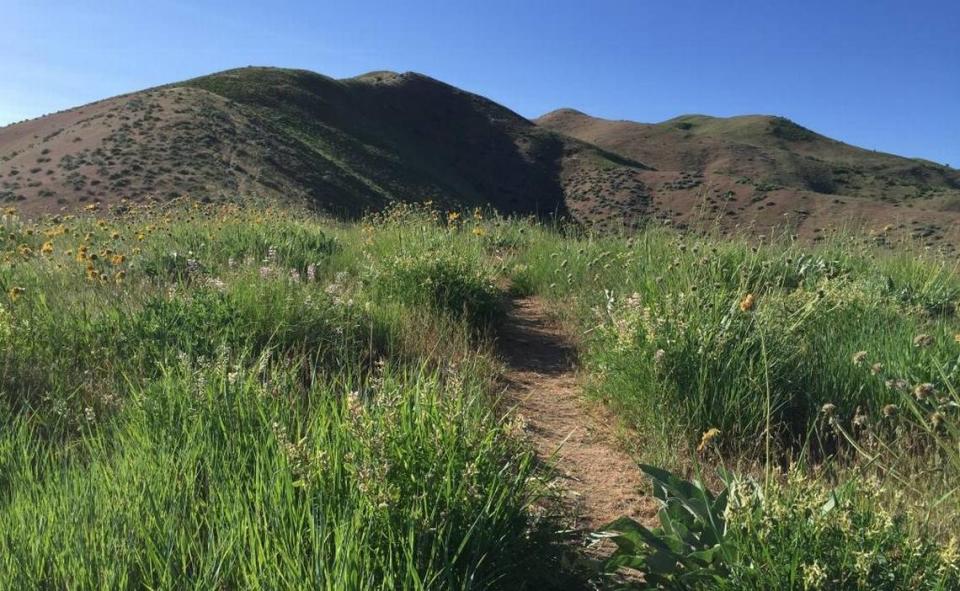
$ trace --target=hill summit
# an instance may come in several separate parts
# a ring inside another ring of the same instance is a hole
[[[320,209],[350,216],[395,201],[433,201],[464,206],[492,206],[504,212],[565,215],[579,203],[601,195],[627,200],[642,191],[638,175],[648,167],[538,126],[501,105],[417,73],[374,72],[342,81],[307,71],[270,68],[241,68],[118,97],[0,129],[0,199],[36,213],[119,199],[166,198],[183,195],[214,197],[251,194],[273,199],[306,201]]]

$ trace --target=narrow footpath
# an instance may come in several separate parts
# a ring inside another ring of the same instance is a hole
[[[597,409],[588,410],[581,398],[576,375],[575,352],[558,327],[550,321],[545,311],[545,302],[537,297],[514,299],[507,319],[500,332],[498,341],[500,354],[507,364],[508,396],[527,422],[527,436],[532,440],[540,460],[553,465],[564,500],[575,520],[571,527],[582,530],[594,530],[623,515],[648,523],[657,510],[654,500],[641,494],[646,480],[635,462],[617,447],[610,433],[614,418]]]

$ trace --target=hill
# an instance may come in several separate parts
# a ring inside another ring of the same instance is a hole
[[[929,246],[960,244],[960,172],[929,162],[868,151],[826,138],[785,119],[762,116],[724,118],[685,116],[655,125],[598,119],[566,108],[532,122],[493,101],[417,73],[372,72],[355,78],[335,79],[304,70],[246,67],[137,92],[0,128],[0,203],[13,204],[25,216],[114,206],[123,201],[165,200],[184,195],[208,201],[252,196],[273,202],[292,202],[349,218],[394,202],[433,201],[449,207],[492,207],[503,213],[559,215],[602,228],[637,225],[653,220],[679,227],[717,227],[723,232],[766,232],[785,228],[813,241],[834,226],[868,227],[883,242],[912,237]]]
[[[689,114],[656,124],[605,120],[567,108],[548,113],[535,121],[542,126],[651,165],[658,172],[646,175],[656,213],[683,224],[698,216],[716,219],[723,227],[752,226],[764,228],[785,223],[802,234],[813,235],[838,223],[900,226],[901,232],[923,239],[929,244],[956,237],[952,225],[960,208],[960,171],[923,160],[870,151],[827,138],[782,117],[755,115],[725,118]]]
[[[491,206],[508,213],[577,214],[578,204],[600,198],[621,203],[628,210],[642,215],[643,186],[638,175],[648,167],[537,126],[494,102],[416,73],[379,72],[340,81],[308,71],[267,68],[242,68],[122,96],[0,129],[0,199],[28,212],[42,213],[119,200],[165,199],[181,195],[213,198],[252,194],[271,199],[306,201],[324,211],[352,215],[396,201],[438,201],[464,206]]]

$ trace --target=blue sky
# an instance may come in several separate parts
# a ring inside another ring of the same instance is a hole
[[[341,78],[377,69],[418,71],[497,100],[530,118],[565,105],[608,118],[656,121],[687,113],[722,115],[760,113],[784,115],[814,130],[864,147],[960,165],[960,0],[788,0],[601,0],[371,1],[207,2],[0,0],[0,125],[136,89],[243,65],[273,65],[305,68]]]

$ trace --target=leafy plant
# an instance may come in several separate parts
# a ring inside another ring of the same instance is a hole
[[[617,549],[604,565],[610,573],[623,567],[643,572],[646,583],[662,589],[688,589],[720,581],[727,573],[726,561],[731,557],[730,545],[726,539],[726,526],[724,516],[727,506],[727,488],[717,496],[710,492],[699,480],[685,481],[665,470],[642,464],[641,469],[652,479],[654,497],[662,504],[658,514],[660,526],[652,531],[631,518],[623,517],[602,528],[599,537],[608,538],[617,545]]]

